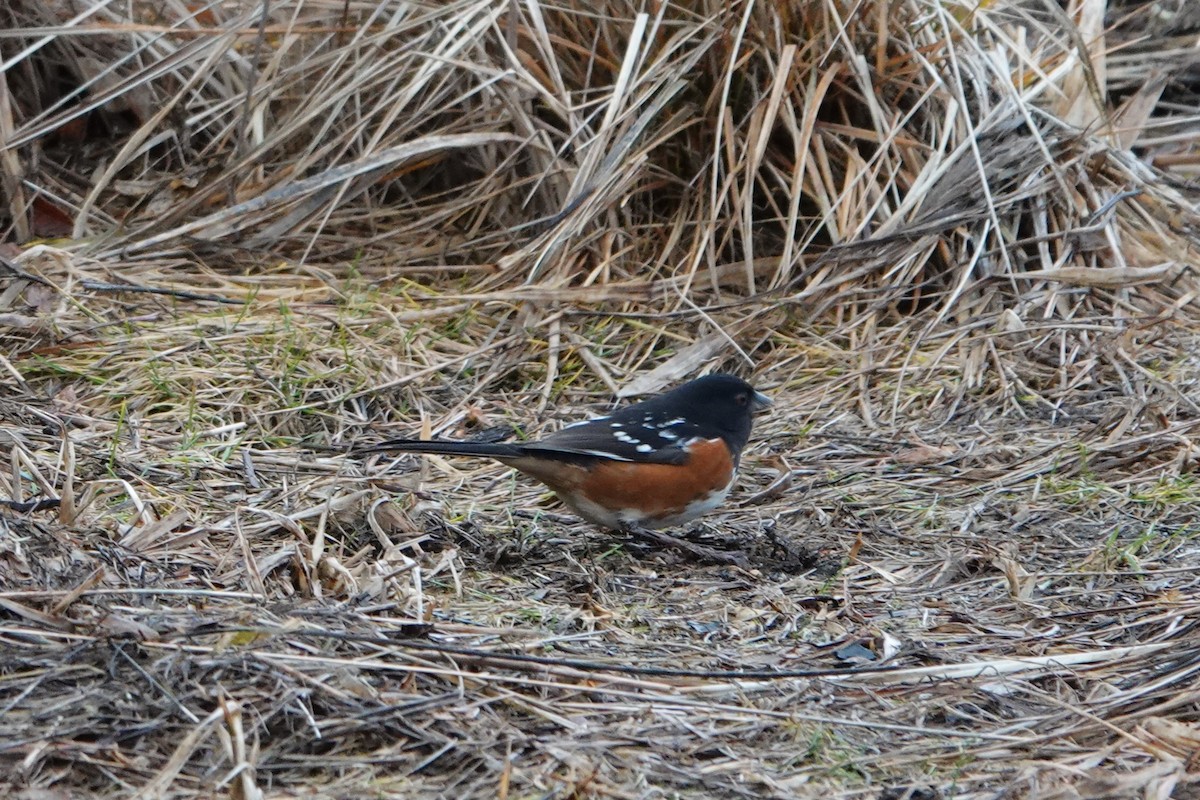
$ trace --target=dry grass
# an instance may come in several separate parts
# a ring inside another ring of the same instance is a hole
[[[0,10],[0,167],[6,245],[0,245],[0,440],[8,456],[0,481],[0,697],[0,788],[14,797],[604,797],[1071,798],[1192,796],[1200,779],[1200,490],[1195,479],[1200,402],[1196,171],[1200,164],[1196,20],[1188,2],[845,2],[699,3],[437,2],[110,3],[16,0]],[[710,565],[588,529],[500,466],[434,458],[357,460],[318,449],[426,431],[449,436],[536,434],[611,402],[716,367],[749,374],[778,404],[758,425],[736,501],[694,535],[709,545],[744,551],[752,569]]]

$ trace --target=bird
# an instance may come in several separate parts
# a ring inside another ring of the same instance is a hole
[[[492,443],[446,440],[393,439],[359,449],[353,453],[398,452],[492,458],[546,485],[569,508],[586,521],[613,531],[633,532],[680,526],[720,506],[735,482],[740,457],[749,440],[755,413],[771,406],[773,401],[741,378],[730,374],[711,374],[693,380],[644,401],[618,409],[611,414],[572,424],[539,440],[514,443]]]

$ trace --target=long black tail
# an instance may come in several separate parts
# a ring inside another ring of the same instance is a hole
[[[524,452],[519,445],[501,443],[491,443],[399,439],[382,442],[376,445],[352,449],[351,454],[358,455],[382,452],[405,452],[465,456],[479,456],[503,459],[520,457]]]

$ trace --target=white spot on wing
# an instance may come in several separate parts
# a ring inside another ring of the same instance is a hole
[[[597,450],[571,450],[568,452],[598,457],[609,460],[622,461],[631,461],[631,459],[617,455],[609,451]]]
[[[636,450],[641,453],[651,453],[654,449],[651,445],[642,443],[637,445]]]
[[[579,427],[585,425],[603,422],[610,417],[606,415],[585,420],[581,420],[567,424],[568,425],[563,426],[562,430]]]

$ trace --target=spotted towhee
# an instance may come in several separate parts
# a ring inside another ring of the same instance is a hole
[[[729,375],[718,374],[701,377],[646,401],[620,409],[610,415],[573,424],[541,440],[521,443],[485,443],[449,441],[393,440],[353,452],[412,452],[432,454],[491,457],[542,482],[582,518],[606,528],[624,531],[661,528],[685,523],[719,506],[733,486],[740,455],[749,440],[754,412],[773,402],[742,379]]]

